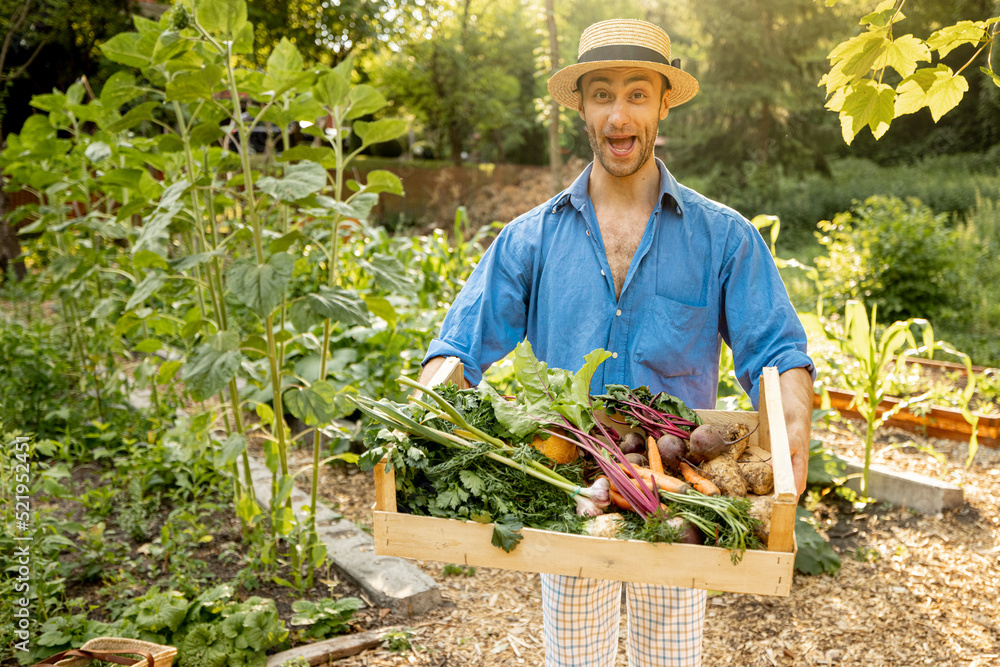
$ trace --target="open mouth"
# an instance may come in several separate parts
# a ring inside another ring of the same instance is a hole
[[[608,144],[613,154],[620,155],[625,155],[629,153],[635,144],[636,138],[635,136],[625,137],[607,138]]]

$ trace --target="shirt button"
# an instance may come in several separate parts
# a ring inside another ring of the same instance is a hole
[[[612,358],[617,359],[618,355],[617,351],[612,353]]]
[[[617,311],[616,309],[616,316],[621,316],[622,312],[619,308]]]
[[[601,270],[601,275],[604,276],[606,275],[604,270]]]
[[[588,229],[586,232],[586,233],[589,237],[590,235],[590,233]]]

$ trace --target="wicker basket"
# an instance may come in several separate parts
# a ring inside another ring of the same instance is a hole
[[[137,665],[147,667],[147,662],[143,653],[151,654],[153,661],[152,667],[170,667],[173,659],[177,652],[175,647],[158,644],[134,639],[111,637],[99,637],[88,641],[80,647],[80,651],[107,652],[123,656],[135,656]],[[100,656],[89,657],[77,656],[71,656],[54,663],[58,667],[82,667],[95,659],[104,659]]]

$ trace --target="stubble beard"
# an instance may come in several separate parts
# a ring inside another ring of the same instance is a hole
[[[650,141],[643,141],[640,136],[636,134],[636,142],[641,143],[641,151],[634,161],[623,164],[614,162],[614,157],[608,154],[609,149],[606,144],[602,144],[595,129],[587,124],[587,134],[593,153],[602,166],[610,175],[621,178],[631,176],[640,170],[651,158],[658,129],[657,125],[647,128],[646,137],[651,137]]]

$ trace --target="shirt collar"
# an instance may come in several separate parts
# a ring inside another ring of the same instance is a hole
[[[589,178],[593,165],[592,161],[570,186],[559,195],[553,205],[553,212],[557,211],[568,203],[573,205],[577,210],[582,212],[584,207],[589,201],[588,186]],[[659,158],[654,158],[660,175],[660,187],[659,200],[662,207],[673,205],[672,207],[678,215],[683,215],[683,201],[680,195],[680,187],[678,183]]]

